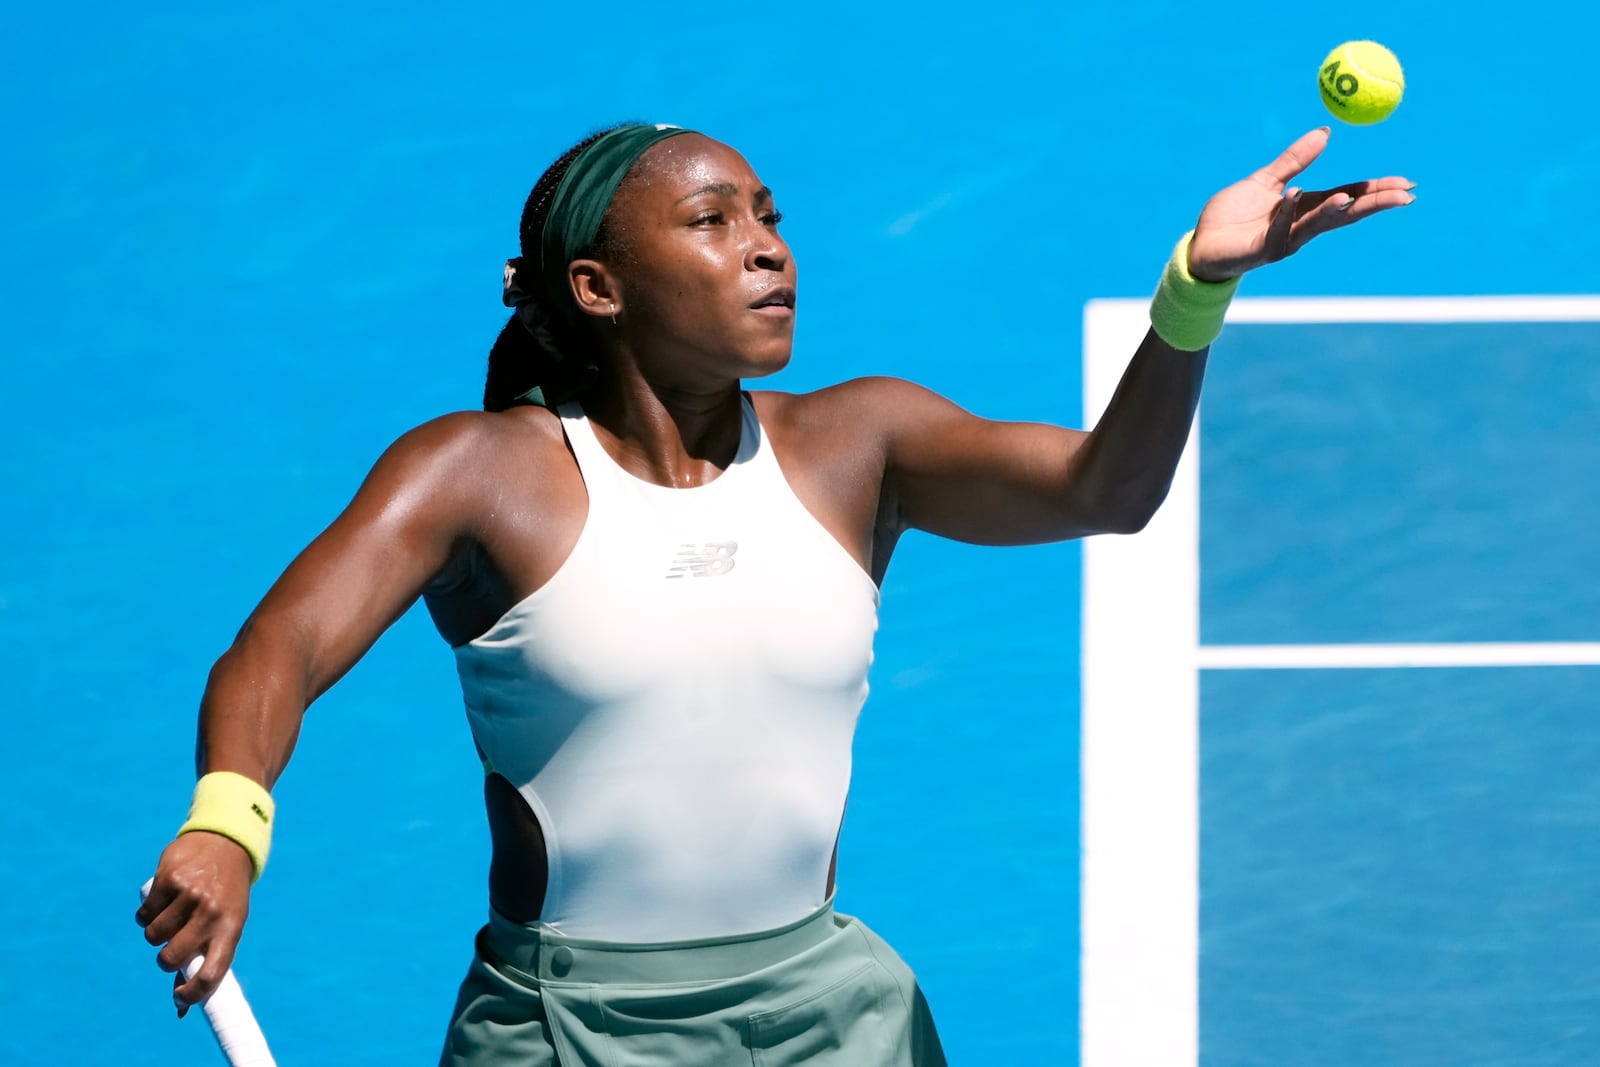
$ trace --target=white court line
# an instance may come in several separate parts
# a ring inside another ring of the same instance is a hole
[[[1084,542],[1081,737],[1081,853],[1080,1062],[1083,1067],[1194,1067],[1198,1058],[1198,676],[1193,658],[1199,642],[1198,589],[1198,441],[1193,433],[1166,501],[1147,528],[1135,537],[1093,537]],[[1084,426],[1091,426],[1105,408],[1129,358],[1148,329],[1147,303],[1096,301],[1086,309],[1084,349]]]
[[[1361,322],[1403,323],[1599,321],[1600,299],[1590,296],[1527,296],[1505,297],[1477,296],[1473,297],[1391,298],[1260,298],[1237,301],[1230,309],[1226,321],[1243,324]]]
[[[1196,666],[1201,669],[1269,669],[1491,667],[1600,665],[1600,643],[1548,643],[1375,644],[1359,645],[1267,645],[1201,646],[1196,653]]]
[[[1348,646],[1331,652],[1199,646],[1199,486],[1197,438],[1193,435],[1166,502],[1150,526],[1134,537],[1091,537],[1084,544],[1082,678],[1082,821],[1080,1067],[1195,1067],[1199,1061],[1198,690],[1199,669],[1281,665],[1373,665],[1384,657],[1443,660],[1450,646]],[[1227,319],[1234,323],[1600,321],[1600,297],[1530,296],[1508,297],[1242,299],[1234,302]],[[1084,310],[1084,426],[1095,423],[1148,326],[1148,299],[1091,300]],[[1590,645],[1454,645],[1482,666],[1598,662]]]
[[[1445,296],[1435,297],[1267,298],[1238,299],[1228,309],[1227,323],[1283,324],[1355,322],[1403,323],[1600,321],[1600,296]],[[1142,319],[1141,327],[1148,327],[1148,299],[1096,299],[1086,304],[1086,324],[1103,308],[1117,318],[1130,314]],[[1133,353],[1131,349],[1122,355],[1123,362]]]

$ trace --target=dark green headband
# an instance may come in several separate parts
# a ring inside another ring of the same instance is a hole
[[[616,191],[632,166],[651,146],[669,137],[694,131],[663,125],[627,125],[608,132],[582,151],[573,161],[556,190],[541,234],[541,268],[550,297],[563,312],[569,307],[567,271],[570,263],[591,248]]]

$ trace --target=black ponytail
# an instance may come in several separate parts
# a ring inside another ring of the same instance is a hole
[[[550,294],[539,268],[543,229],[556,190],[577,155],[609,130],[601,130],[570,148],[545,171],[530,193],[523,210],[519,230],[521,253],[530,268],[518,271],[518,281],[529,301],[510,316],[494,343],[489,356],[483,403],[485,411],[500,411],[533,401],[524,395],[537,387],[546,400],[575,394],[591,384],[599,364],[599,351],[592,331],[575,316],[554,313],[558,301],[570,301],[570,293]]]

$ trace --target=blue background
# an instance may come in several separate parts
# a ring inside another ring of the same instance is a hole
[[[333,516],[388,441],[438,412],[476,405],[522,198],[549,161],[589,130],[629,116],[692,125],[739,147],[777,193],[804,280],[796,361],[773,385],[799,391],[863,372],[909,376],[990,417],[1077,421],[1081,314],[1087,298],[1147,294],[1174,241],[1212,192],[1263,164],[1324,116],[1312,83],[1321,57],[1341,39],[1376,37],[1404,59],[1412,88],[1399,114],[1378,128],[1339,130],[1308,186],[1399,172],[1419,182],[1419,203],[1250,278],[1247,294],[1596,292],[1587,201],[1600,176],[1600,132],[1582,119],[1591,14],[1579,3],[1301,13],[1275,5],[809,5],[790,8],[282,3],[258,6],[85,4],[14,11],[0,97],[6,140],[0,242],[6,381],[1,393],[0,698],[12,735],[0,754],[0,835],[14,871],[1,898],[0,1061],[204,1063],[209,1039],[197,1020],[171,1021],[165,985],[131,921],[135,890],[183,814],[189,790],[194,711],[208,668],[273,576]],[[840,868],[841,904],[881,930],[920,971],[955,1063],[1076,1061],[1078,552],[1074,546],[990,551],[911,538],[892,568]],[[239,968],[283,1064],[431,1062],[483,908],[485,845],[474,760],[446,650],[413,612],[309,716],[298,755],[277,790],[282,812],[271,874],[259,886]]]

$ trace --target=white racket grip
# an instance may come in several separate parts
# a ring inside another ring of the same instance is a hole
[[[231,969],[225,972],[217,988],[210,997],[200,1002],[201,1007],[219,1047],[231,1067],[277,1067],[259,1025]],[[204,956],[197,956],[182,967],[185,980],[191,979],[204,963]],[[150,880],[141,887],[141,902],[147,895],[154,881]]]
[[[231,969],[225,972],[216,990],[200,1004],[220,1048],[231,1067],[275,1067],[275,1063],[259,1026],[236,978]],[[200,955],[183,969],[187,979],[203,965],[204,957]]]

